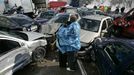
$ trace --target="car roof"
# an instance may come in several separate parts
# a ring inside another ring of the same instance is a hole
[[[98,20],[100,21],[105,18],[108,18],[108,16],[100,15],[90,15],[82,17],[83,18],[89,19]],[[110,17],[109,16],[109,18],[110,18]]]
[[[25,15],[21,14],[14,14],[6,17],[11,18],[15,18],[18,19],[16,18],[21,19],[27,19],[32,21],[33,19]]]
[[[95,45],[101,48],[103,48],[104,51],[104,47],[108,44],[116,43],[114,44],[119,43],[117,44],[123,43],[127,49],[123,49],[121,48],[119,49],[118,47],[119,50],[114,56],[116,56],[116,59],[120,62],[117,62],[119,67],[120,64],[122,67],[123,63],[126,67],[126,65],[129,65],[125,63],[129,63],[130,66],[130,62],[131,64],[134,63],[133,60],[134,60],[133,56],[134,58],[134,40],[133,39],[119,38],[112,37],[104,38],[106,37],[103,38],[97,38],[97,40],[95,40]],[[112,59],[113,62],[116,62],[114,61],[113,60],[114,58],[115,60],[115,57],[113,58]],[[113,52],[115,52],[114,50]],[[111,57],[113,56],[109,56]],[[120,51],[122,52],[119,52]]]
[[[54,10],[49,10],[45,11],[41,11],[41,13],[47,12],[51,12],[56,13],[56,11]]]
[[[6,16],[8,17],[28,17],[26,15],[20,14],[15,14],[11,15]]]
[[[31,18],[25,15],[21,14],[16,14],[12,15],[6,17],[8,18],[16,23],[20,25],[28,24],[33,22],[35,21]]]
[[[104,38],[96,38],[100,41],[99,42],[98,44],[102,44],[102,42],[107,42],[105,43],[112,42],[118,42],[123,43],[127,45],[132,47],[134,50],[134,40],[132,39],[121,38],[111,37],[106,37],[108,38],[102,37]]]

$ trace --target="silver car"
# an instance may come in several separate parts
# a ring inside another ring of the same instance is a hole
[[[46,51],[45,47],[47,44],[46,40],[43,38],[46,37],[42,34],[41,34],[34,32],[8,32],[0,31],[0,75],[11,75],[17,70],[23,67],[32,61],[38,61],[43,59],[45,55]]]

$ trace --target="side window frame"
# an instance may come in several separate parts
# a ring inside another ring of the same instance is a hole
[[[106,20],[107,26],[107,28],[111,26],[112,24],[112,20],[113,19],[109,18]],[[111,25],[109,25],[109,23],[111,20]]]
[[[110,48],[107,47],[111,45],[111,46],[113,45],[109,43],[104,47],[104,50],[107,54],[111,60],[112,60],[112,59],[108,51],[106,50]]]
[[[108,53],[108,55],[111,57],[110,59],[112,59],[115,64],[118,65],[123,59],[125,59],[125,56],[127,57],[127,55],[129,55],[129,52],[131,52],[131,48],[126,45],[124,43],[121,43],[121,42],[112,42],[110,43],[112,45],[112,49],[114,50],[112,52],[113,52],[113,55],[112,54],[110,55],[110,52],[107,51],[107,50],[105,50],[105,48],[104,48],[105,51]],[[123,56],[121,59],[119,59],[120,57],[118,57],[119,56],[118,53],[122,53],[123,52],[123,54],[126,54],[126,55]],[[118,48],[123,48],[123,49],[117,49],[117,46]],[[105,47],[108,46],[109,44],[106,45]],[[125,49],[124,51],[123,49]],[[119,46],[122,46],[122,47]],[[126,48],[128,48],[126,49]],[[122,50],[120,51],[120,50]],[[128,54],[127,54],[128,53]]]
[[[115,64],[118,64],[119,62],[114,55],[115,54],[115,50],[113,50],[112,46],[113,47],[113,42],[109,43],[104,47],[104,50],[113,64],[115,65]],[[109,49],[109,51],[108,50],[106,50],[106,47],[108,48],[108,46],[110,46],[111,45],[111,49]],[[113,51],[112,51],[113,50]]]
[[[101,30],[106,30],[107,26],[107,24],[106,20],[103,20],[102,26]],[[105,27],[104,28],[104,26],[105,26]]]

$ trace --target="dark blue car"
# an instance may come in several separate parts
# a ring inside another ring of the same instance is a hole
[[[12,25],[7,26],[9,27],[13,27],[14,30],[18,29],[16,28],[17,26],[23,31],[37,31],[38,29],[38,23],[35,22],[37,21],[35,21],[31,18],[25,15],[21,14],[14,14],[16,15],[11,15],[6,17],[7,19],[6,20],[11,22],[16,24],[14,26]],[[0,18],[1,18],[1,17],[0,16]],[[2,20],[1,19],[1,21],[2,21]]]
[[[113,38],[99,38],[95,39],[92,45],[91,58],[95,61],[96,61],[97,64],[100,70],[101,74],[102,75],[134,75],[134,40],[121,39]]]
[[[49,10],[45,11],[41,11],[37,17],[36,16],[35,21],[41,24],[44,24],[45,23],[54,17],[57,13],[56,11],[52,10]]]

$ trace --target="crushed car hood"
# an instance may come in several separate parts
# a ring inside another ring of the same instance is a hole
[[[80,37],[81,42],[85,43],[89,43],[93,41],[96,36],[97,38],[99,34],[96,32],[87,31],[82,29],[81,28]]]
[[[42,24],[47,22],[49,19],[37,18],[35,21],[38,23]]]
[[[32,41],[38,39],[42,37],[44,37],[46,36],[40,33],[34,32],[23,32],[25,31],[21,32],[21,33],[25,33],[27,35],[28,39],[28,41]]]

